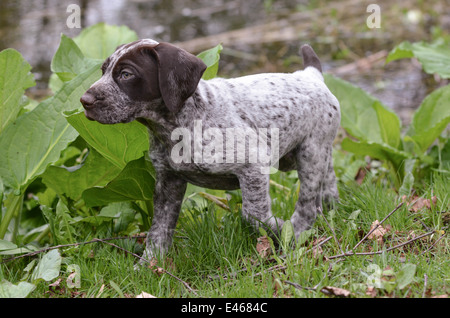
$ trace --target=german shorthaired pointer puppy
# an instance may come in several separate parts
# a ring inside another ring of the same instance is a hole
[[[340,109],[338,101],[324,84],[320,61],[311,47],[306,44],[301,48],[305,69],[289,74],[272,73],[253,75],[229,79],[217,78],[209,80],[200,79],[207,67],[199,58],[173,45],[145,39],[120,46],[102,65],[103,76],[81,97],[86,117],[104,124],[125,123],[137,120],[148,127],[151,138],[150,156],[157,175],[154,197],[154,219],[147,238],[146,258],[150,258],[157,254],[166,252],[170,246],[186,189],[187,182],[206,188],[229,190],[241,188],[243,198],[242,212],[245,219],[257,227],[263,225],[275,234],[279,233],[284,221],[272,216],[269,192],[269,164],[283,171],[296,169],[301,183],[301,191],[291,220],[297,238],[302,231],[310,228],[323,201],[327,203],[339,199],[332,162],[332,146],[340,121]]]

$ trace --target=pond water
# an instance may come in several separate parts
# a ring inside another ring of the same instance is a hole
[[[450,30],[450,0],[418,1],[376,0],[381,10],[380,28],[370,29],[366,22],[371,12],[367,12],[367,7],[372,1],[349,0],[337,1],[315,0],[154,0],[150,1],[134,0],[0,0],[0,50],[9,47],[17,49],[32,66],[38,83],[31,93],[38,97],[48,94],[46,83],[50,74],[50,61],[58,46],[61,32],[71,37],[81,32],[80,28],[70,28],[67,23],[70,13],[66,11],[70,4],[77,4],[81,10],[81,27],[86,27],[99,22],[127,26],[136,31],[139,37],[176,43],[194,54],[222,42],[224,49],[221,59],[219,76],[229,77],[261,72],[288,72],[301,68],[301,60],[297,55],[300,44],[307,43],[312,45],[324,64],[324,70],[348,80],[370,92],[396,111],[405,123],[409,122],[411,111],[415,109],[430,90],[445,83],[423,73],[418,64],[410,60],[399,61],[384,65],[384,55],[403,40],[418,41],[431,41],[434,32],[448,34]],[[356,64],[350,63],[369,57]]]

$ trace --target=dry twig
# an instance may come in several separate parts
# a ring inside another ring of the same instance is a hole
[[[409,244],[415,241],[424,237],[429,236],[435,233],[434,229],[431,231],[426,233],[402,243],[386,249],[381,251],[373,252],[362,252],[356,253],[352,251],[349,251],[345,253],[332,256],[328,257],[328,259],[331,259],[343,257],[357,255],[376,255],[384,253],[382,252],[387,252],[401,247]]]
[[[423,255],[432,249],[446,234],[447,233],[445,233],[441,235],[429,248],[421,253],[421,255]]]
[[[32,256],[49,251],[55,249],[63,248],[68,247],[75,247],[88,244],[95,243],[99,242],[99,239],[92,239],[94,240],[84,242],[80,242],[68,244],[57,245],[44,248],[43,249],[24,254],[12,257],[5,259],[1,262],[1,264],[21,258],[26,257]],[[145,238],[147,234],[141,234],[139,235],[123,237],[116,237],[101,239],[104,241],[116,240],[127,239],[132,239]]]
[[[382,225],[384,221],[388,218],[402,206],[403,206],[404,203],[402,202],[392,211],[380,222],[370,231],[356,244],[352,250],[354,250],[371,234],[380,226]]]

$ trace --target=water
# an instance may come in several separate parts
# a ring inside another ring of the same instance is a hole
[[[73,3],[81,7],[81,26],[85,27],[100,22],[127,26],[136,31],[140,38],[152,38],[159,41],[175,42],[195,54],[222,41],[225,49],[222,55],[219,75],[229,77],[261,72],[289,72],[302,67],[298,52],[299,45],[309,42],[321,58],[325,71],[333,72],[339,67],[382,50],[388,51],[403,40],[417,41],[430,40],[433,29],[448,34],[450,29],[450,0],[436,0],[427,2],[380,0],[376,2],[381,8],[381,29],[369,29],[365,22],[370,13],[366,12],[367,5],[374,1],[268,0],[164,0],[154,1],[132,0],[19,0],[0,0],[0,49],[11,47],[17,49],[32,66],[38,83],[31,93],[39,97],[47,94],[47,83],[50,73],[50,61],[58,46],[61,32],[71,37],[78,35],[81,29],[67,27],[67,19],[71,13],[66,12],[68,6]],[[411,112],[417,107],[428,92],[439,84],[433,79],[423,74],[419,67],[410,60],[395,62],[387,66],[381,60],[362,69],[356,69],[338,75],[360,86],[382,100],[388,106],[398,112],[405,123],[409,122]]]

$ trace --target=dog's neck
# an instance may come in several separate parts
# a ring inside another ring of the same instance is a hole
[[[197,109],[195,98],[195,92],[194,95],[188,98],[185,102],[185,104],[178,113],[174,113],[170,112],[161,99],[150,102],[146,108],[139,115],[136,120],[140,123],[146,126],[151,134],[165,144],[168,145],[177,143],[178,142],[171,139],[172,132],[177,128],[183,128],[182,123],[192,123],[197,119],[201,118],[202,109]]]

